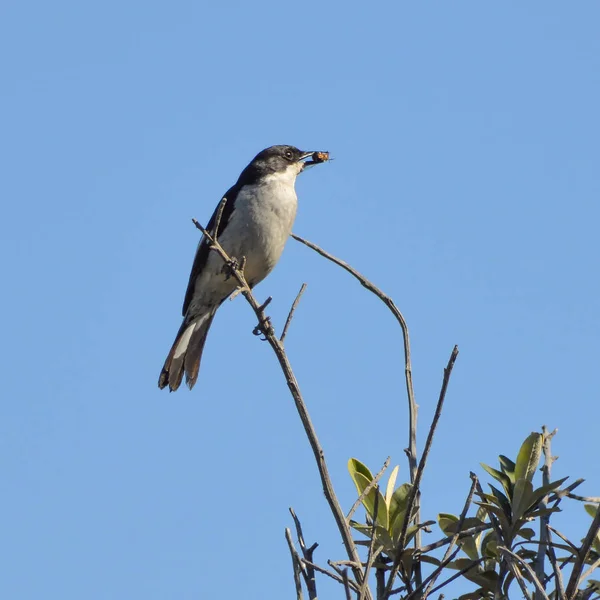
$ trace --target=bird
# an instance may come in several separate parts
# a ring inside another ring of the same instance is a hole
[[[212,232],[221,212],[216,234],[219,243],[230,257],[243,261],[244,276],[252,289],[272,271],[279,260],[287,240],[291,233],[297,210],[296,179],[306,166],[317,164],[329,159],[328,152],[302,151],[291,145],[274,145],[259,152],[241,173],[237,181],[226,193],[211,217],[206,230]],[[222,258],[210,249],[210,241],[203,234],[196,251],[182,308],[183,320],[159,377],[158,386],[161,390],[168,386],[171,392],[178,390],[184,375],[190,391],[197,381],[202,354],[208,332],[219,307],[237,288],[237,281],[226,272]]]

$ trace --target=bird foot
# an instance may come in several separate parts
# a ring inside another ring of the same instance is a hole
[[[226,280],[230,279],[233,274],[236,270],[241,272],[243,276],[243,273],[246,262],[246,257],[242,256],[241,260],[236,259],[238,258],[233,257],[223,265],[221,272],[226,275]]]
[[[253,335],[258,336],[265,336],[261,338],[262,342],[267,340],[267,336],[272,334],[274,332],[270,317],[266,316],[253,330]]]

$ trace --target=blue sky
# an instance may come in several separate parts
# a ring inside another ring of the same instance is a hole
[[[0,420],[0,466],[2,477],[1,597],[20,599],[199,598],[243,587],[248,597],[290,597],[293,593],[290,561],[283,535],[292,505],[303,521],[307,539],[320,542],[318,561],[344,557],[301,426],[271,350],[251,334],[255,317],[241,297],[223,306],[210,332],[197,388],[169,395],[155,387],[159,371],[180,322],[180,308],[198,236],[189,219],[207,221],[217,201],[256,152],[277,142],[330,151],[336,160],[303,174],[297,184],[300,202],[295,231],[355,265],[394,298],[409,322],[413,342],[415,391],[420,408],[420,449],[432,416],[444,366],[455,342],[461,350],[424,482],[424,517],[460,510],[478,462],[495,463],[497,454],[515,455],[523,438],[543,424],[557,428],[555,476],[586,477],[581,493],[600,495],[600,473],[597,466],[599,298],[598,253],[600,134],[600,6],[594,2],[417,3],[149,2],[4,1],[0,7],[0,153],[3,218],[0,257],[3,279],[0,360],[4,382]],[[291,240],[276,271],[255,290],[259,299],[274,296],[268,311],[279,328],[302,282],[308,284],[286,344],[325,451],[342,504],[348,510],[355,496],[345,463],[354,455],[376,470],[389,454],[401,466],[399,481],[408,480],[405,456],[407,420],[400,331],[384,306],[340,270]],[[574,504],[564,529],[577,541],[590,519]],[[322,593],[342,598],[341,591],[322,581]]]

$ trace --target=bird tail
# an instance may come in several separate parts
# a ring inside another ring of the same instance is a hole
[[[162,369],[158,383],[159,388],[163,390],[168,384],[170,391],[178,390],[185,372],[186,382],[190,389],[195,385],[198,376],[201,358],[206,338],[216,312],[216,307],[190,321],[184,320]]]

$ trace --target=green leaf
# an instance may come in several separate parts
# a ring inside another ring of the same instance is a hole
[[[459,531],[458,527],[460,519],[454,515],[441,512],[438,516],[438,523],[443,532],[448,536],[453,535]],[[458,544],[471,560],[476,560],[480,557],[477,548],[477,540],[480,534],[478,534],[461,539]],[[471,517],[464,520],[460,531],[463,531],[484,524],[480,519]]]
[[[584,504],[584,507],[587,513],[593,518],[595,518],[597,512],[599,507],[597,505],[593,504]]]
[[[501,530],[506,533],[510,530],[510,523],[509,519],[502,509],[492,504],[483,502],[476,502],[479,506],[483,506],[490,512],[494,514],[498,519]]]
[[[546,485],[538,488],[533,491],[533,495],[532,504],[536,504],[543,500],[549,493],[558,489],[568,478],[568,476],[566,477]]]
[[[535,535],[535,531],[531,528],[523,527],[516,534],[528,540],[532,540]]]
[[[440,566],[441,562],[440,560],[434,557],[427,555],[420,555],[418,559],[421,562],[423,562],[437,566]]]
[[[385,500],[389,510],[390,508],[390,504],[391,500],[394,490],[397,477],[399,470],[398,464],[392,471],[389,477],[386,489]]]
[[[413,486],[408,483],[404,483],[395,490],[392,495],[389,506],[389,525],[388,529],[393,539],[398,539],[400,535],[403,525],[409,496]]]
[[[507,496],[510,497],[512,496],[512,483],[510,478],[506,475],[500,471],[489,466],[483,463],[479,464],[493,477],[502,484]]]
[[[376,543],[381,545],[386,553],[390,553],[394,550],[395,546],[386,529],[380,526],[376,526],[375,531],[375,539]],[[349,525],[354,529],[364,535],[370,540],[373,530],[371,525],[362,524],[351,520]]]
[[[369,515],[374,519],[375,502],[375,498],[378,498],[376,523],[383,527],[387,530],[389,525],[389,518],[387,506],[384,498],[379,491],[378,486],[374,486],[363,499],[362,503],[365,507]],[[368,472],[365,466],[355,459],[350,459],[348,465],[349,470],[359,495],[360,496],[372,481],[372,476],[370,480],[364,473],[364,468]],[[356,468],[358,463],[360,466]]]
[[[510,459],[504,455],[500,455],[499,460],[502,472],[509,477],[512,483],[516,482],[515,481],[514,473],[515,471],[515,463]]]
[[[461,570],[467,567],[472,564],[473,560],[466,558],[459,558],[453,561],[452,561],[447,564],[447,568],[455,569],[457,570]]]
[[[488,483],[488,485],[492,491],[494,498],[498,501],[496,502],[504,512],[509,520],[510,520],[512,513],[512,507],[507,497],[499,490],[494,486]]]
[[[481,546],[481,554],[483,557],[496,559],[498,558],[497,543],[496,533],[492,529],[492,531],[487,532],[482,541]]]
[[[532,503],[533,486],[529,480],[519,478],[514,485],[513,497],[511,505],[512,509],[512,522],[517,523],[522,517],[530,506]]]
[[[354,479],[354,473],[361,473],[365,477],[366,477],[370,483],[374,478],[372,474],[368,468],[360,460],[351,457],[348,461],[348,470],[358,489],[358,485]],[[360,490],[359,494],[363,492]]]
[[[440,513],[437,518],[439,527],[442,529],[443,533],[447,536],[453,535],[455,532],[455,526],[453,530],[452,528],[454,526],[458,523],[459,519],[460,518],[452,514],[446,513]]]
[[[515,466],[515,481],[522,479],[531,482],[539,464],[542,451],[543,441],[543,434],[532,432],[523,443],[518,454]]]

